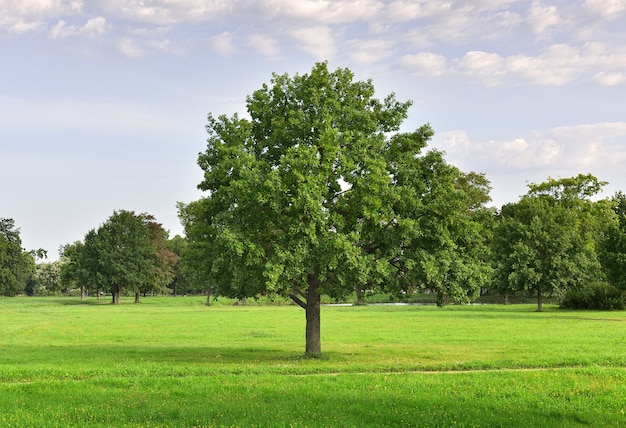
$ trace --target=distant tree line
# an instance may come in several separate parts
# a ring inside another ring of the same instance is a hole
[[[556,300],[564,307],[592,309],[623,309],[625,304],[626,280],[623,274],[626,270],[626,197],[622,191],[607,199],[593,199],[605,184],[590,174],[529,184],[529,192],[516,202],[507,204],[500,209],[488,208],[489,183],[483,174],[471,173],[466,174],[459,172],[454,186],[466,194],[468,211],[475,221],[473,231],[463,232],[456,239],[478,239],[472,259],[481,270],[482,279],[475,281],[439,281],[413,280],[403,287],[396,281],[376,281],[371,276],[347,287],[339,298],[358,289],[357,298],[361,304],[363,291],[388,293],[404,299],[414,293],[427,292],[437,296],[438,304],[472,302],[481,294],[499,294],[506,304],[510,295],[535,296],[539,311],[545,298]],[[21,247],[20,231],[11,218],[0,218],[0,297],[20,294],[44,296],[77,293],[84,299],[86,292],[98,296],[102,293],[110,294],[113,302],[119,302],[120,293],[132,293],[136,298],[148,294],[207,294],[207,305],[212,295],[245,298],[247,293],[229,293],[211,283],[205,269],[210,268],[215,259],[206,256],[208,242],[193,229],[203,225],[193,213],[201,202],[178,205],[189,237],[171,237],[152,216],[124,211],[115,212],[100,228],[89,231],[84,240],[61,246],[59,261],[45,262],[45,250],[27,251]],[[445,254],[430,247],[438,263],[445,264]],[[450,250],[448,263],[463,259]],[[443,269],[437,268],[439,275],[446,276]],[[423,263],[421,275],[428,274]],[[442,232],[436,224],[431,230]]]
[[[19,232],[12,219],[0,219],[0,296],[12,296],[20,294],[40,296],[78,293],[83,300],[89,292],[93,295],[110,294],[113,303],[119,303],[120,295],[132,293],[138,303],[140,296],[150,294],[191,293],[196,291],[184,278],[183,269],[178,261],[186,246],[186,240],[179,236],[169,239],[168,234],[152,215],[121,210],[115,212],[99,228],[88,231],[84,240],[61,246],[59,260],[52,262],[41,261],[46,255],[44,250],[27,251],[22,248]]]
[[[14,296],[23,292],[27,284],[32,278],[35,271],[35,262],[37,258],[42,258],[46,256],[45,250],[41,250],[26,251],[22,246],[20,234],[20,229],[16,227],[14,219],[9,218],[0,218],[0,297],[7,296]]]
[[[472,302],[484,293],[496,293],[506,300],[517,293],[535,297],[540,312],[547,297],[571,308],[624,309],[626,285],[626,197],[620,192],[610,198],[597,199],[605,183],[590,174],[529,184],[525,196],[498,209],[489,207],[491,184],[483,173],[461,171],[446,161],[444,153],[426,147],[434,131],[426,124],[411,132],[398,132],[412,103],[398,101],[393,93],[382,100],[375,98],[373,83],[356,81],[349,69],[328,70],[326,63],[318,63],[308,75],[277,75],[246,99],[249,117],[208,116],[208,147],[197,160],[205,175],[199,187],[207,196],[177,207],[186,235],[171,238],[152,215],[118,210],[98,228],[88,231],[84,240],[63,246],[59,262],[35,264],[34,254],[23,250],[13,221],[4,218],[0,224],[0,294],[8,296],[20,293],[51,294],[80,289],[80,294],[108,292],[114,304],[122,293],[134,294],[136,302],[145,294],[206,293],[208,305],[212,295],[243,299],[264,295],[286,296],[304,309],[306,318],[306,353],[320,354],[320,295],[340,299],[356,291],[359,302],[366,291],[405,297],[429,292],[439,304]]]

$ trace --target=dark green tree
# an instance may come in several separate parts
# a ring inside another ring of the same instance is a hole
[[[566,291],[582,287],[597,279],[601,275],[594,239],[600,225],[596,218],[602,211],[590,198],[600,191],[604,183],[600,182],[593,176],[580,174],[576,177],[561,179],[549,179],[541,184],[529,184],[529,191],[519,202],[505,205],[498,216],[494,235],[492,252],[495,272],[495,287],[504,293],[524,290],[532,292],[537,296],[538,311],[542,311],[543,297],[563,297]]]
[[[219,256],[218,247],[212,244],[211,236],[206,233],[212,229],[211,219],[206,217],[205,199],[186,204],[178,203],[179,215],[186,232],[185,245],[181,247],[181,256],[179,264],[179,273],[187,290],[196,293],[202,293],[206,295],[206,306],[210,306],[214,288],[214,281],[215,275],[211,274],[214,267],[213,263]]]
[[[62,285],[67,288],[76,288],[80,289],[80,300],[84,300],[90,278],[90,271],[85,267],[86,262],[83,258],[85,249],[83,242],[78,241],[61,247],[60,252],[61,259],[60,270],[60,277]],[[96,288],[94,291],[98,291]]]
[[[611,284],[622,291],[626,291],[626,195],[622,192],[617,192],[611,200],[611,206],[616,217],[616,221],[609,223],[604,235],[600,240],[599,247],[599,253],[601,264],[607,280]]]
[[[20,236],[20,230],[16,227],[13,219],[7,218],[0,218],[0,296],[14,296],[24,291],[27,281],[31,278],[35,271],[35,262],[34,260],[35,252],[26,252],[22,247],[22,242]]]
[[[187,249],[188,245],[186,238],[179,235],[176,235],[166,241],[166,246],[177,258],[173,271],[173,277],[168,287],[171,289],[174,296],[181,294],[186,294],[192,291],[187,288],[186,279],[183,272],[181,260]]]
[[[148,234],[153,252],[154,276],[147,281],[140,289],[144,296],[149,292],[153,292],[164,293],[168,291],[168,287],[174,278],[175,274],[175,267],[179,257],[167,247],[168,236],[168,232],[163,228],[162,224],[158,223],[155,218],[151,215],[144,214],[147,221],[146,225],[148,230]],[[136,302],[139,302],[139,294],[136,292]]]
[[[151,243],[148,228],[148,217],[142,214],[137,215],[133,212],[121,210],[114,212],[112,216],[96,230],[92,229],[85,235],[84,248],[81,252],[80,261],[81,267],[87,270],[90,283],[97,289],[110,288],[112,296],[112,303],[119,304],[122,290],[138,293],[141,287],[155,278],[154,248]]]
[[[201,256],[203,275],[218,294],[240,298],[250,297],[263,293],[276,293],[287,296],[304,309],[306,317],[306,353],[321,353],[320,324],[320,297],[322,293],[338,299],[353,290],[356,284],[371,284],[376,287],[392,281],[394,289],[411,286],[422,287],[463,299],[468,298],[466,286],[475,287],[481,276],[472,258],[474,242],[459,235],[475,232],[467,214],[467,197],[455,183],[461,172],[446,163],[441,153],[434,151],[421,154],[433,132],[427,124],[410,133],[398,133],[411,102],[398,102],[393,94],[383,100],[375,99],[372,81],[354,81],[351,70],[342,68],[330,73],[325,63],[318,63],[308,75],[274,75],[272,81],[247,98],[248,119],[232,116],[209,117],[207,150],[199,156],[198,163],[205,173],[199,188],[207,192],[207,196],[180,209],[191,251]]]

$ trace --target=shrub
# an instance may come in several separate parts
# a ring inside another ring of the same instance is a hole
[[[597,282],[581,289],[568,291],[560,305],[564,308],[577,309],[604,310],[623,310],[626,306],[626,293],[623,291],[608,283]]]

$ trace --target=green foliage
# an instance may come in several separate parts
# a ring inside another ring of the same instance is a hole
[[[220,295],[243,298],[265,293],[288,296],[307,311],[307,332],[319,339],[319,294],[340,298],[353,291],[357,285],[372,288],[386,287],[395,292],[417,288],[430,290],[458,301],[468,301],[488,278],[489,267],[474,256],[481,252],[480,224],[470,215],[472,206],[481,203],[481,193],[470,196],[463,188],[479,189],[485,183],[472,178],[460,182],[461,172],[446,162],[438,151],[423,152],[434,131],[427,124],[408,134],[398,132],[412,103],[397,101],[393,93],[383,100],[375,99],[373,83],[354,81],[351,70],[342,68],[330,73],[325,63],[319,63],[307,75],[274,75],[272,81],[247,98],[248,119],[232,116],[209,117],[207,150],[199,156],[198,163],[205,173],[199,188],[207,192],[206,197],[179,208],[189,242],[189,260],[201,271],[208,284]],[[307,350],[319,354],[320,346],[307,340]]]
[[[549,180],[545,183],[529,185],[529,192],[519,202],[505,205],[498,216],[492,246],[493,262],[495,271],[494,280],[495,289],[503,293],[512,291],[529,290],[537,294],[538,310],[542,309],[542,298],[546,296],[553,297],[562,297],[567,290],[579,288],[596,280],[602,274],[596,251],[596,237],[600,235],[609,217],[605,202],[593,202],[587,199],[603,185],[593,177],[580,175],[571,179]]]
[[[617,288],[613,285],[601,282],[597,282],[579,289],[568,291],[562,301],[561,306],[565,308],[576,309],[603,310],[623,310],[626,306],[626,292]]]
[[[626,290],[626,196],[623,192],[619,192],[611,199],[611,206],[616,217],[616,221],[609,224],[599,244],[599,254],[601,263],[607,279],[613,285],[621,290]]]
[[[155,279],[154,249],[151,243],[147,215],[137,215],[132,212],[122,210],[116,212],[102,225],[97,230],[92,229],[85,236],[84,248],[81,252],[80,261],[80,267],[88,272],[88,279],[94,289],[110,289],[112,294],[114,303],[119,303],[120,294],[122,290],[138,292],[141,287]]]
[[[566,206],[572,208],[579,207],[592,197],[598,194],[607,183],[603,181],[599,181],[596,177],[590,174],[579,174],[574,177],[554,179],[550,177],[545,181],[541,183],[529,183],[529,188],[528,195],[532,197],[546,198],[553,201],[557,201]]]
[[[16,228],[14,220],[9,218],[0,218],[0,296],[14,296],[24,291],[26,284],[30,277],[34,274],[35,268],[33,253],[26,252],[22,247],[19,228]]]
[[[36,265],[36,269],[30,289],[31,290],[27,290],[27,294],[40,296],[53,295],[60,293],[62,291],[61,270],[61,262],[57,261],[49,263],[40,263]]]
[[[173,276],[171,281],[168,286],[172,291],[175,296],[191,293],[198,290],[193,287],[189,272],[191,271],[186,264],[186,259],[184,258],[188,253],[189,246],[187,239],[179,235],[177,235],[172,238],[167,240],[165,244],[169,251],[175,255],[177,259],[172,272]]]
[[[60,270],[60,280],[62,285],[68,290],[76,288],[81,290],[81,299],[84,299],[86,289],[89,285],[91,277],[91,273],[88,268],[85,250],[85,246],[82,241],[77,241],[72,244],[68,244],[61,247],[60,252],[61,259]],[[95,291],[98,291],[98,286],[91,288]]]
[[[152,251],[152,256],[153,268],[152,270],[153,276],[146,281],[139,289],[144,295],[148,292],[164,293],[169,291],[168,287],[175,278],[175,268],[180,257],[168,248],[168,233],[156,219],[151,215],[144,214],[146,221],[146,225]]]
[[[168,291],[167,287],[174,279],[178,256],[168,248],[168,234],[152,215],[146,214],[137,215],[127,211],[119,211],[114,213],[98,230],[92,229],[86,235],[84,244],[79,241],[63,246],[60,251],[61,255],[60,274],[62,284],[68,288],[80,288],[82,299],[87,289],[98,292],[102,290],[111,290],[114,302],[118,302],[121,291],[134,291],[138,303],[140,293],[156,292],[161,293]]]

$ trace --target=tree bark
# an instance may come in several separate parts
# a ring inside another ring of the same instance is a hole
[[[85,290],[84,286],[80,286],[80,300],[83,301],[84,301],[85,297]]]
[[[538,312],[542,312],[543,310],[542,304],[543,306],[542,298],[542,294],[540,290],[537,290],[537,302],[538,306],[537,310]]]
[[[135,296],[134,303],[140,303],[140,293],[139,291],[135,291]]]
[[[306,355],[321,355],[321,318],[320,313],[321,301],[321,297],[319,293],[320,281],[315,275],[309,275],[308,280],[308,288],[306,294],[306,351]]]
[[[207,296],[205,305],[207,306],[211,306],[210,297],[211,299],[211,288],[208,288],[206,291],[206,296]]]
[[[120,286],[118,285],[113,285],[112,288],[111,293],[112,291],[112,304],[119,304],[120,302]]]
[[[356,287],[356,297],[357,301],[356,304],[359,305],[363,305],[363,292],[362,287],[359,283]]]

